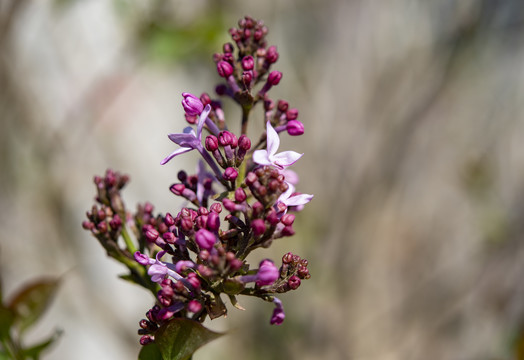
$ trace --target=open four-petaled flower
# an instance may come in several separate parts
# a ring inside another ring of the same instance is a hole
[[[201,140],[202,136],[202,132],[203,126],[211,110],[211,107],[208,103],[200,115],[198,122],[196,135],[192,127],[186,127],[181,134],[169,134],[168,136],[170,140],[181,146],[181,147],[173,152],[161,161],[161,165],[165,164],[169,161],[176,156],[190,151],[196,149],[200,152],[203,152],[203,148]]]
[[[253,160],[256,164],[273,166],[281,170],[293,164],[303,155],[293,151],[285,151],[280,153],[276,153],[280,144],[280,140],[278,134],[268,120],[267,125],[267,150],[256,150],[253,154]]]

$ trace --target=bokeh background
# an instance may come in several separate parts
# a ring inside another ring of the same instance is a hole
[[[192,167],[196,158],[189,154],[163,167],[158,162],[174,148],[165,135],[185,127],[180,93],[211,91],[218,80],[211,57],[228,38],[227,30],[246,14],[265,21],[269,28],[268,43],[277,45],[281,57],[275,67],[285,75],[271,96],[285,99],[298,109],[307,132],[300,138],[283,137],[283,147],[306,153],[294,168],[301,177],[300,191],[316,195],[297,219],[296,236],[276,243],[260,256],[278,258],[290,249],[308,259],[313,277],[298,290],[282,296],[288,318],[280,328],[268,325],[273,306],[261,301],[243,300],[244,312],[231,308],[228,318],[207,323],[210,328],[231,333],[196,352],[195,359],[299,359],[412,360],[424,359],[489,360],[524,359],[524,16],[524,2],[517,0],[393,0],[285,0],[246,1],[186,0],[1,0],[0,9],[0,270],[5,294],[41,276],[60,276],[63,284],[47,314],[30,335],[30,340],[44,339],[55,327],[65,331],[45,359],[135,359],[139,348],[136,326],[152,302],[149,293],[116,278],[124,269],[106,257],[102,248],[80,225],[95,196],[91,177],[111,167],[131,175],[132,181],[125,193],[128,206],[148,200],[161,212],[176,210],[181,204],[167,190],[179,169]],[[240,118],[234,106],[226,101],[225,111],[230,124]]]

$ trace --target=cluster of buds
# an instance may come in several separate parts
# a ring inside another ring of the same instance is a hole
[[[282,73],[270,69],[279,56],[275,46],[267,46],[265,38],[269,30],[261,22],[245,16],[239,23],[239,28],[231,29],[230,33],[235,44],[227,43],[223,46],[223,53],[213,55],[218,73],[227,82],[216,87],[216,95],[232,97],[242,108],[241,132],[238,136],[226,126],[226,120],[220,101],[203,92],[200,97],[184,92],[182,104],[189,125],[183,132],[167,135],[179,147],[160,162],[162,166],[185,152],[197,150],[201,156],[196,173],[191,175],[182,170],[177,174],[178,181],[170,186],[170,192],[187,200],[186,206],[175,213],[155,214],[152,204],[140,205],[134,214],[126,210],[120,194],[129,177],[108,170],[104,178],[95,177],[99,206],[94,206],[84,224],[108,251],[109,255],[126,264],[131,271],[128,278],[150,289],[155,294],[156,302],[140,322],[141,345],[154,341],[155,333],[162,325],[175,318],[186,318],[202,322],[208,317],[212,319],[225,315],[227,310],[223,297],[229,300],[234,307],[241,308],[236,297],[242,295],[258,297],[275,305],[270,324],[281,324],[285,317],[282,302],[274,295],[297,289],[303,280],[310,278],[307,261],[291,253],[284,254],[279,265],[266,258],[253,268],[246,258],[255,249],[269,247],[276,239],[294,235],[294,212],[300,211],[314,196],[295,192],[299,177],[290,168],[303,154],[292,151],[277,152],[280,145],[279,133],[286,130],[289,135],[302,135],[305,126],[297,120],[298,111],[290,108],[285,100],[275,102],[269,98],[268,91],[280,81]],[[254,146],[247,134],[250,111],[259,102],[263,103],[265,131]]]

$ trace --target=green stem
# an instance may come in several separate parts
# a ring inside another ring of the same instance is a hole
[[[123,224],[121,233],[127,248],[131,254],[134,254],[137,250],[137,249],[130,236],[125,225],[124,226]]]
[[[249,117],[249,113],[251,109],[251,106],[243,106],[242,109],[242,119],[241,134],[247,134],[247,129]]]

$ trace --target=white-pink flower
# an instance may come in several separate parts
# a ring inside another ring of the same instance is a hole
[[[281,170],[293,164],[303,155],[293,151],[285,151],[280,153],[276,153],[280,144],[280,140],[278,134],[268,120],[267,125],[267,150],[256,150],[253,154],[253,160],[256,164],[273,166]]]
[[[295,192],[295,188],[292,184],[288,183],[288,188],[285,192],[281,194],[277,202],[277,207],[279,203],[280,203],[285,205],[286,209],[284,213],[286,212],[288,207],[293,206],[302,206],[311,201],[314,195],[308,194],[297,194],[293,195]]]

